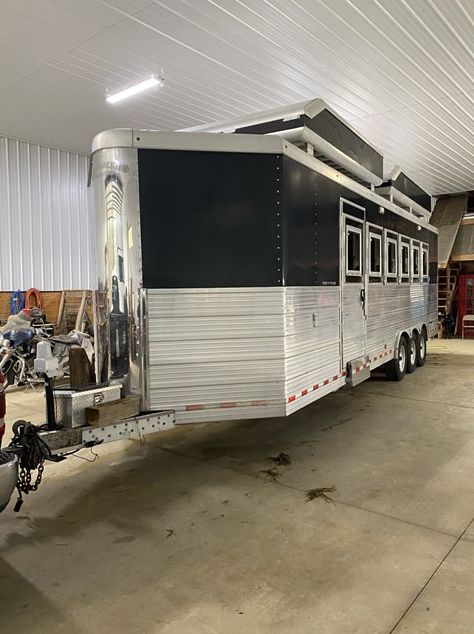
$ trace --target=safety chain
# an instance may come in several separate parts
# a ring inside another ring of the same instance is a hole
[[[36,491],[41,483],[44,469],[43,459],[37,466],[37,475],[34,483],[32,485],[32,476],[31,469],[24,466],[20,468],[17,483],[17,487],[18,491],[25,494]]]
[[[52,459],[51,453],[49,448],[39,436],[39,428],[29,422],[23,421],[16,421],[13,426],[13,437],[11,445],[15,450],[18,456],[19,468],[17,481],[18,499],[14,510],[18,512],[22,504],[22,494],[26,494],[36,491],[41,484],[44,468],[44,464],[45,459]],[[33,482],[32,473],[36,470],[37,472],[36,477]]]

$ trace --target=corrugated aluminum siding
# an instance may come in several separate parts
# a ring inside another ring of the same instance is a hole
[[[11,139],[0,137],[0,290],[26,289],[33,286],[43,290],[90,289],[96,286],[94,228],[91,191],[87,187],[87,158],[79,154],[57,150]]]
[[[340,287],[255,287],[249,288],[177,289],[147,289],[148,350],[146,356],[151,409],[175,409],[177,423],[185,423],[279,416],[289,414],[345,385],[345,363],[355,358],[348,356],[341,365],[340,348]],[[385,285],[370,283],[367,292],[368,312],[367,341],[356,347],[352,336],[355,331],[352,323],[344,323],[343,340],[349,336],[349,345],[345,350],[359,356],[368,353],[372,369],[391,358],[398,332],[426,325],[430,336],[434,335],[437,325],[437,285],[422,283]],[[362,325],[362,339],[365,331],[360,302],[360,284],[352,299]]]

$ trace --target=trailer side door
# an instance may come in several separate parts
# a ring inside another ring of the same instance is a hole
[[[341,198],[340,205],[340,270],[341,306],[341,365],[343,370],[349,362],[362,357],[366,354],[366,304],[367,282],[366,259],[366,241],[365,208]]]

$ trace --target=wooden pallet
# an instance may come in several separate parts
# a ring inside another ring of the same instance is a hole
[[[92,325],[94,321],[93,316],[93,309],[92,292],[84,290],[80,291],[72,290],[66,290],[61,293],[61,298],[58,311],[57,322],[57,330],[58,334],[66,334],[72,330],[84,331],[88,325]]]

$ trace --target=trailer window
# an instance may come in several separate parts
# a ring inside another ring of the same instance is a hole
[[[371,233],[369,235],[369,252],[370,256],[369,271],[369,275],[374,276],[381,276],[382,269],[381,266],[381,236],[377,234]]]
[[[351,226],[347,226],[346,231],[346,271],[347,275],[360,276],[362,275],[362,233],[361,229]]]
[[[387,238],[387,277],[397,277],[398,272],[397,261],[397,241],[391,238]]]
[[[409,278],[409,244],[401,242],[401,247],[400,253],[401,263],[401,278]]]
[[[418,278],[420,275],[420,250],[419,246],[412,245],[412,274],[413,278]]]
[[[426,278],[426,282],[427,281],[429,274],[429,267],[428,262],[429,264],[428,253],[428,248],[424,246],[422,250],[422,272],[423,278]]]

